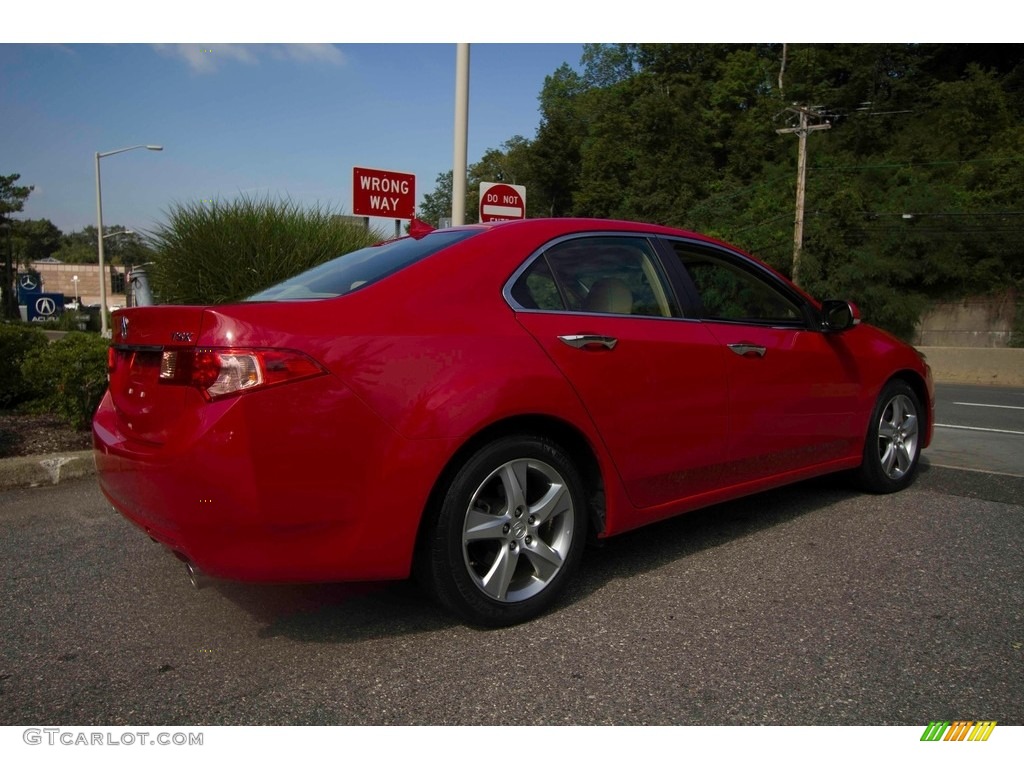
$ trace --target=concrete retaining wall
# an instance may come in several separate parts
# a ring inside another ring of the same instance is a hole
[[[960,301],[938,302],[927,312],[920,319],[914,343],[919,346],[952,347],[983,347],[1004,348],[1009,345],[1019,302],[1015,291],[1009,290],[1000,295],[965,298]]]
[[[925,354],[936,382],[945,383],[983,384],[1024,387],[1024,348],[984,348],[925,346],[918,346],[919,350]]]

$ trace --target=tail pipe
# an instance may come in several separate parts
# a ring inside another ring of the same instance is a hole
[[[193,588],[197,590],[201,589],[203,578],[201,571],[183,554],[177,551],[173,551],[174,556],[184,563],[187,576]]]
[[[185,560],[185,567],[187,575],[191,584],[194,589],[199,590],[201,587],[201,573],[192,562]]]

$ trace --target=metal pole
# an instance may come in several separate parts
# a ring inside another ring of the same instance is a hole
[[[452,193],[452,225],[457,226],[465,224],[466,214],[468,135],[469,67],[469,44],[457,44],[455,102],[454,147]]]
[[[101,153],[96,151],[95,157],[96,192],[97,198],[97,225],[100,297],[100,315],[101,335],[104,339],[110,337],[107,319],[107,298],[105,268],[101,189],[100,163]]]
[[[95,152],[95,163],[97,204],[98,250],[100,288],[100,303],[101,333],[103,337],[109,338],[110,334],[107,319],[107,298],[103,236],[102,209],[100,167],[100,158],[138,149],[145,149],[153,151],[162,151],[163,147],[159,145],[136,145],[107,152]]]

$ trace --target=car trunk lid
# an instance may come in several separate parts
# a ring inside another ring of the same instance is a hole
[[[174,427],[180,421],[190,402],[200,402],[196,393],[185,387],[165,386],[160,381],[161,365],[165,358],[164,352],[194,348],[199,335],[204,308],[180,306],[151,306],[120,310],[114,313],[112,320],[112,340],[109,358],[109,389],[121,430],[129,438],[157,445],[167,442]]]

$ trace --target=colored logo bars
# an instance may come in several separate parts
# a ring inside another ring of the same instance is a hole
[[[932,721],[926,728],[920,740],[925,741],[987,741],[997,723],[996,721]]]

